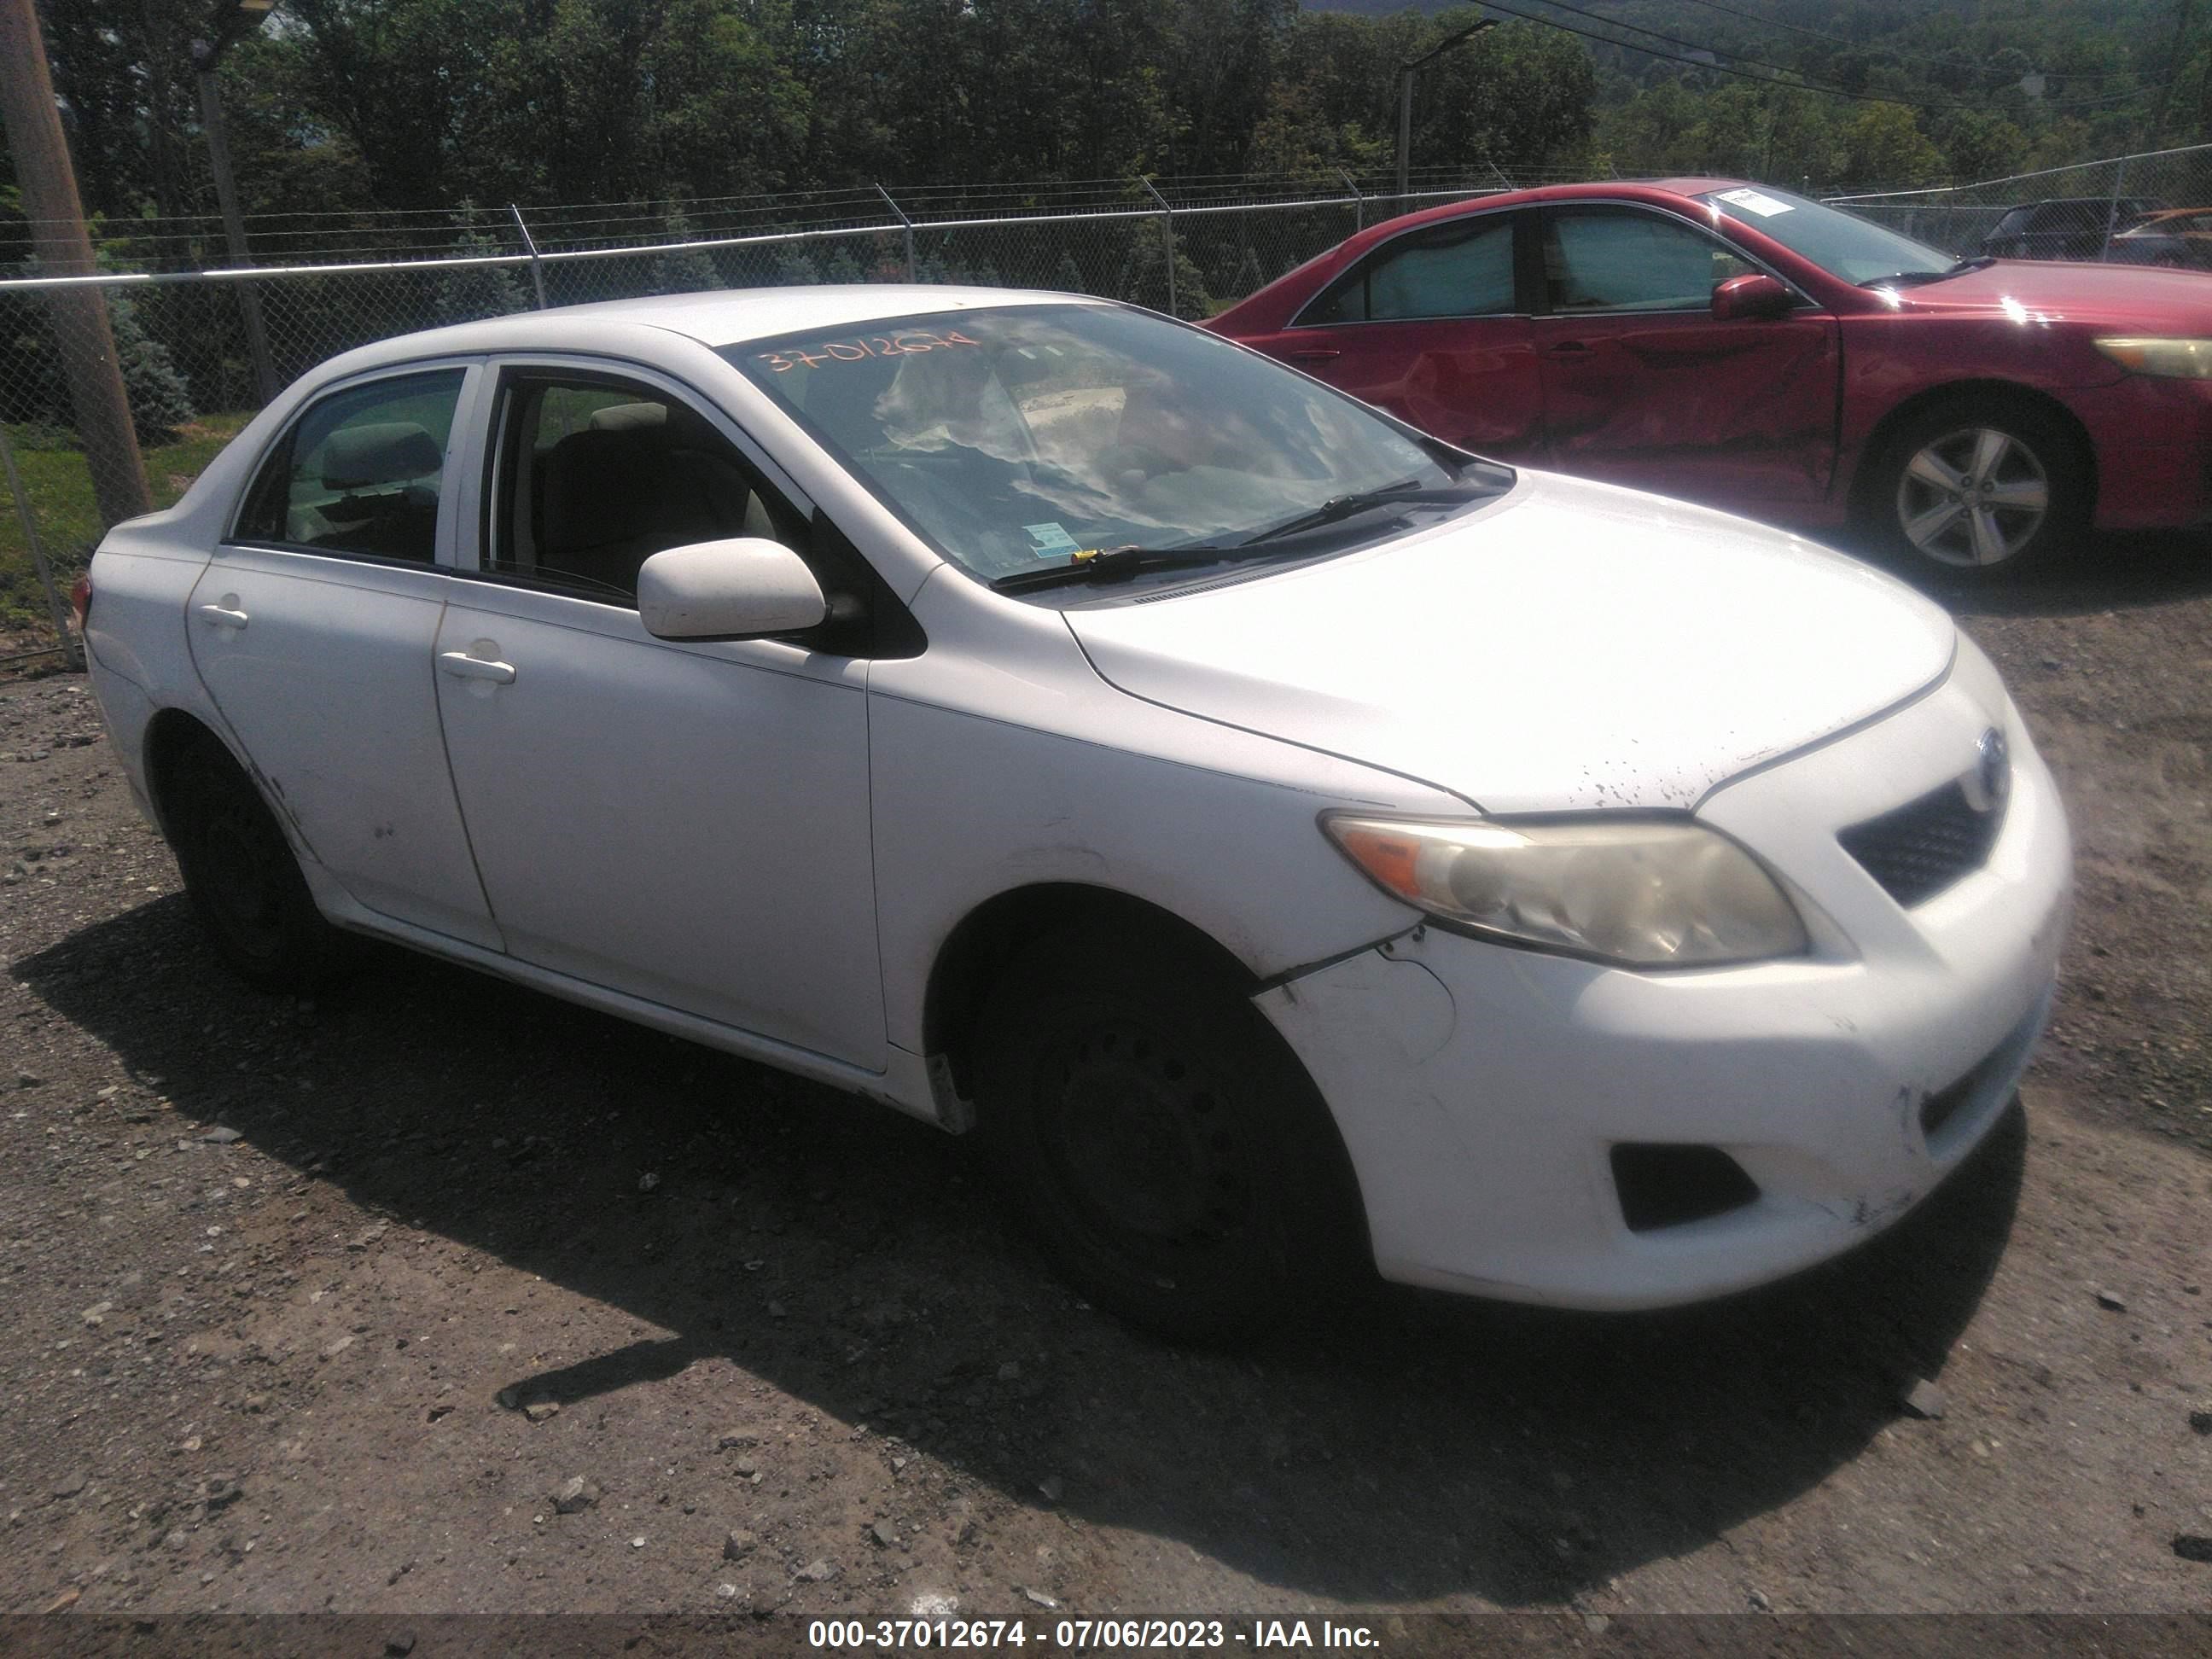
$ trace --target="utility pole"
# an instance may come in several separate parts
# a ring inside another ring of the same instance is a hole
[[[1401,212],[1409,191],[1409,165],[1413,87],[1414,72],[1472,36],[1498,27],[1498,19],[1483,19],[1452,34],[1424,55],[1401,64],[1398,71],[1400,101],[1397,143],[1396,179]]]
[[[2159,144],[2174,82],[2177,78],[2194,8],[2194,0],[2178,0],[2175,8],[2175,32],[2166,58],[2168,69],[2160,83],[2156,100],[2143,132],[2140,149],[2149,149]]]
[[[95,275],[94,258],[58,112],[43,39],[33,0],[0,0],[0,106],[35,253],[42,273],[63,277]],[[59,356],[79,438],[83,446],[103,526],[150,512],[151,501],[116,350],[104,293],[95,286],[50,289],[48,296]]]
[[[235,186],[221,106],[216,70],[222,55],[235,40],[259,26],[273,6],[274,0],[236,0],[217,22],[214,40],[195,39],[190,48],[212,173],[231,260],[241,267],[252,263]],[[248,279],[236,285],[242,320],[260,398],[266,403],[282,388],[273,368],[257,287]]]

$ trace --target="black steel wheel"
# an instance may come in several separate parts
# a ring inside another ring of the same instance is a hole
[[[999,979],[986,1004],[977,1040],[980,1128],[1020,1213],[1057,1268],[1093,1301],[1137,1325],[1182,1340],[1239,1340],[1279,1323],[1309,1297],[1317,1304],[1338,1296],[1365,1264],[1366,1234],[1343,1146],[1310,1080],[1245,995],[1169,943],[1153,953],[1137,941],[1069,933],[1026,950]]]
[[[216,739],[202,735],[170,763],[164,814],[189,898],[218,955],[235,974],[261,988],[278,991],[313,988],[340,965],[342,938],[319,913],[282,830],[246,773]]]

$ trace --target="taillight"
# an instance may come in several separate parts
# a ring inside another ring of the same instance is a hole
[[[70,589],[70,605],[76,625],[81,634],[86,629],[93,595],[93,588],[90,576],[88,571],[77,576]]]

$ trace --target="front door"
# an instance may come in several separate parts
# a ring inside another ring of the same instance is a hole
[[[647,634],[634,602],[637,568],[653,550],[722,536],[769,535],[805,552],[806,520],[710,422],[670,388],[584,371],[510,366],[502,374],[495,412],[492,535],[481,574],[458,591],[438,633],[434,683],[455,783],[493,911],[517,959],[872,1070],[886,1064],[870,834],[866,661],[777,641],[672,643]]]
[[[1542,313],[1531,325],[1542,373],[1544,418],[1552,465],[1572,473],[1755,514],[1806,507],[1824,498],[1834,462],[1840,362],[1835,319],[1808,304],[1780,318],[1714,319],[1711,295],[1718,282],[1759,269],[1703,228],[1652,209],[1593,203],[1541,210]]]
[[[190,596],[187,629],[196,669],[224,720],[313,856],[361,904],[380,914],[494,950],[501,945],[472,862],[448,771],[428,663],[451,578],[442,556],[453,544],[458,510],[444,477],[458,410],[471,370],[455,366],[392,374],[338,388],[308,406],[270,452],[230,537],[216,550]]]

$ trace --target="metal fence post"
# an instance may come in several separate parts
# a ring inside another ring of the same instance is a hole
[[[2100,262],[2109,262],[2112,245],[2116,230],[2119,199],[2124,189],[2128,158],[2124,156],[2118,161],[2108,206],[2108,215],[2103,243],[2100,254]]]
[[[1364,229],[1364,198],[1353,177],[1341,167],[1335,169],[1339,176],[1352,192],[1355,207],[1355,231]]]
[[[539,252],[517,205],[510,203],[510,212],[513,216],[530,261],[530,270],[534,287],[538,309],[549,308]]]
[[[1174,232],[1172,207],[1153,185],[1149,177],[1141,177],[1139,181],[1154,201],[1159,204],[1164,234],[1164,257],[1169,316],[1179,316],[1176,275],[1176,252]]]
[[[191,50],[205,137],[228,249],[234,263],[248,267],[253,263],[234,179],[216,71],[222,46],[195,40]],[[273,399],[283,385],[276,377],[258,293],[251,281],[241,283],[238,289],[240,310],[259,393],[264,402]]]
[[[911,283],[919,282],[914,223],[879,182],[873,186],[897,217],[902,228],[908,279]]]
[[[84,667],[69,629],[67,611],[56,585],[51,564],[38,532],[34,516],[17,468],[13,446],[5,424],[0,422],[0,462],[3,462],[7,481],[15,503],[36,574],[43,589],[58,636],[59,651],[66,665],[77,668]]]

